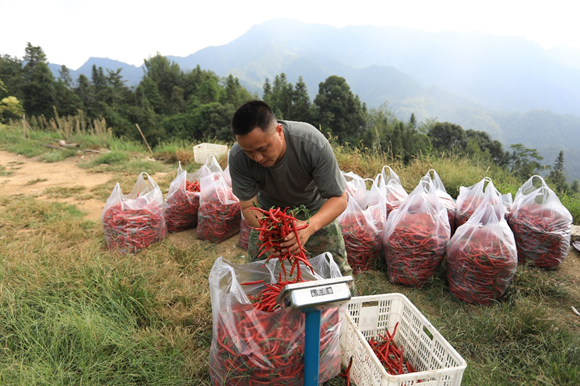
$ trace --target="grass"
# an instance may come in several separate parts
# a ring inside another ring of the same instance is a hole
[[[33,185],[38,183],[47,181],[47,179],[42,178],[38,178],[33,180],[28,181],[25,185]]]
[[[85,188],[82,186],[76,186],[72,187],[53,187],[45,189],[44,192],[49,198],[67,198],[75,196],[83,192]]]
[[[208,274],[216,258],[225,253],[228,242],[218,245],[195,240],[194,233],[173,235],[135,255],[121,255],[107,250],[100,222],[85,220],[82,212],[76,206],[42,201],[40,197],[0,197],[0,353],[0,384],[13,385],[67,384],[178,385],[210,385],[208,373],[212,326]],[[577,288],[578,277],[570,270],[546,271],[520,265],[506,295],[499,301],[488,307],[468,304],[457,299],[449,291],[444,263],[433,278],[420,289],[391,284],[387,279],[383,260],[378,260],[376,267],[355,277],[357,290],[362,295],[396,292],[405,294],[468,363],[462,385],[580,385],[580,323],[569,307],[580,307],[580,292]],[[124,192],[130,191],[142,167],[159,171],[155,179],[165,191],[175,175],[176,164],[146,160],[150,155],[134,152],[127,146],[79,163],[91,171],[106,170],[114,175],[113,180],[89,191],[73,188],[50,191],[59,197],[90,195],[104,203],[117,180]],[[512,191],[517,184],[510,176],[462,158],[419,158],[407,165],[394,162],[390,164],[400,177],[407,191],[431,168],[436,169],[452,195],[460,185],[469,186],[488,174],[501,192]],[[337,148],[337,157],[344,171],[352,170],[366,177],[373,177],[380,171],[384,160],[362,152],[348,156],[349,148]],[[565,261],[577,268],[580,256],[572,252]],[[233,252],[230,259],[243,263],[242,253]],[[340,376],[328,383],[333,386],[346,384]]]

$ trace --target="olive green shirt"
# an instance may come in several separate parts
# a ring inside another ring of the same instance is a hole
[[[263,208],[279,207],[283,208],[288,207],[293,208],[304,204],[309,210],[318,210],[328,198],[341,196],[345,189],[344,182],[337,162],[330,144],[321,132],[311,125],[306,123],[290,121],[278,121],[282,124],[286,142],[286,151],[282,159],[278,164],[271,167],[264,167],[247,156],[237,143],[232,147],[229,157],[228,163],[231,176],[233,193],[241,200],[246,201],[258,195],[258,205]]]

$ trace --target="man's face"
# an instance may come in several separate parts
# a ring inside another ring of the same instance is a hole
[[[277,125],[264,132],[261,128],[256,127],[249,133],[245,135],[240,135],[236,136],[237,141],[242,150],[254,161],[259,163],[265,167],[270,167],[279,163],[285,154],[286,144],[282,124],[275,124]]]

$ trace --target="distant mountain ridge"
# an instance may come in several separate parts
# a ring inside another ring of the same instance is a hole
[[[284,72],[292,84],[302,75],[312,99],[318,92],[318,84],[331,75],[344,76],[352,90],[369,107],[378,107],[386,102],[397,117],[407,120],[413,112],[419,121],[430,118],[457,123],[465,128],[485,131],[505,144],[522,143],[546,155],[545,163],[552,164],[551,155],[559,148],[580,152],[580,50],[564,47],[545,50],[538,44],[522,38],[504,37],[475,32],[466,33],[452,32],[430,33],[411,28],[360,26],[339,28],[284,19],[277,19],[254,26],[248,32],[226,45],[205,48],[185,57],[166,56],[186,71],[198,66],[222,76],[235,75],[246,88],[261,95],[264,81]],[[82,72],[90,78],[92,64],[113,70],[121,68],[128,85],[137,85],[143,74],[143,68],[108,59],[90,58],[80,69],[71,72],[74,80]],[[580,161],[572,176],[580,178]]]

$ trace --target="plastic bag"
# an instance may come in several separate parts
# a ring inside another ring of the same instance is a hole
[[[198,214],[197,238],[203,240],[208,240],[215,243],[219,243],[239,232],[241,219],[241,207],[238,198],[232,193],[232,189],[228,186],[221,172],[217,172],[205,177],[201,178],[200,204]]]
[[[273,260],[269,262],[261,261],[240,265],[232,264],[221,257],[216,260],[209,277],[213,320],[213,334],[210,352],[210,375],[213,385],[303,385],[304,358],[303,353],[305,326],[303,313],[298,311],[287,312],[281,308],[271,312],[257,311],[248,298],[247,293],[258,293],[265,284],[241,285],[240,283],[260,281],[275,283],[281,271],[279,262]],[[341,352],[339,342],[341,327],[341,310],[336,307],[321,312],[321,347],[319,381],[323,383],[337,376],[340,371]],[[313,275],[304,267],[303,278],[311,280],[340,276],[340,271],[329,254],[323,254],[309,260],[318,273]]]
[[[252,228],[248,222],[242,214],[241,217],[240,229],[239,240],[238,244],[242,249],[247,250],[248,250],[249,242],[249,238]]]
[[[512,208],[512,212],[508,220],[515,237],[518,253],[518,259],[521,264],[527,261],[536,266],[551,270],[556,269],[560,266],[568,254],[570,246],[572,218],[571,214],[561,203],[557,196],[548,186],[540,176],[535,175],[522,185],[517,192]],[[534,187],[534,179],[541,181],[540,187]]]
[[[419,184],[401,205],[398,209],[393,210],[387,221],[384,233],[383,248],[387,265],[387,275],[391,282],[417,287],[421,286],[435,274],[444,257],[447,243],[450,238],[450,227],[447,212],[438,199],[435,188],[429,179],[423,178]]]
[[[122,253],[137,253],[152,244],[166,237],[167,230],[163,212],[163,197],[160,188],[148,174],[143,172],[139,176],[133,189],[127,196],[123,194],[118,182],[114,188],[103,209],[101,216],[107,247],[111,250],[115,249]]]
[[[193,173],[188,173],[182,169],[180,161],[179,163],[177,175],[170,185],[168,193],[164,202],[164,214],[168,232],[180,232],[197,226],[200,192],[200,187],[199,182],[201,178],[211,173],[208,167],[204,165],[197,171]]]
[[[365,271],[373,267],[380,251],[381,239],[381,235],[375,226],[374,221],[369,212],[363,210],[352,196],[348,193],[348,201],[347,208],[337,219],[340,224],[347,254],[347,260],[354,273]]]
[[[456,204],[452,197],[448,194],[444,185],[438,174],[434,169],[430,169],[425,176],[431,180],[436,190],[437,195],[441,201],[442,205],[446,208],[448,213],[449,221],[451,228],[451,232],[453,235],[455,228]]]
[[[401,204],[408,196],[407,192],[404,189],[397,174],[389,167],[385,165],[382,169],[381,173],[376,176],[375,182],[381,192],[385,198],[386,202],[387,215],[390,215],[391,211],[398,208]],[[389,172],[388,175],[384,170],[388,168]]]
[[[492,204],[488,202],[478,208],[471,217],[463,226],[459,227],[449,243],[447,254],[447,276],[451,292],[457,297],[470,303],[489,304],[503,295],[508,287],[517,269],[517,258],[516,241],[504,217],[504,209],[502,203]]]
[[[364,179],[355,173],[351,172],[346,173],[341,171],[343,179],[345,183],[345,191],[353,197],[361,197],[364,201],[364,191],[366,191],[365,183]],[[358,202],[361,207],[366,207],[366,203],[362,203]]]
[[[456,206],[456,220],[455,227],[457,228],[466,222],[479,206],[487,202],[492,204],[503,203],[505,216],[510,212],[510,208],[512,204],[512,199],[511,192],[503,195],[494,187],[492,180],[488,177],[484,177],[481,181],[469,187],[460,186],[460,192],[457,199]]]

